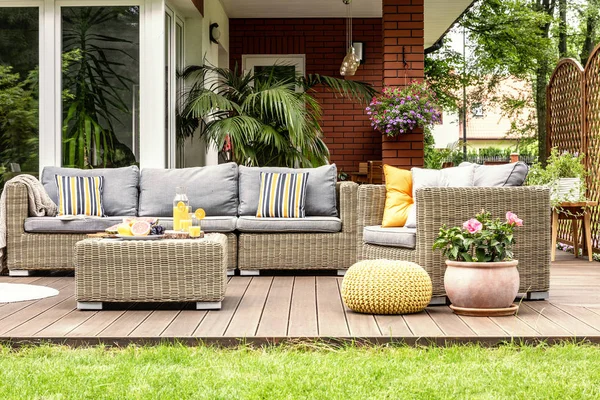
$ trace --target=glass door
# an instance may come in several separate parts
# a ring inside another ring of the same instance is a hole
[[[140,6],[64,6],[60,8],[62,57],[62,165],[72,167],[83,168],[128,166],[139,163],[139,141],[140,35]]]
[[[40,12],[38,7],[2,7],[0,2],[0,193],[6,180],[21,172],[38,176],[39,164],[39,62],[40,58],[39,33]]]

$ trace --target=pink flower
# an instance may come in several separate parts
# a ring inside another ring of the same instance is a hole
[[[463,228],[467,230],[468,232],[472,234],[482,230],[482,223],[480,222],[476,219],[473,218],[463,223]]]
[[[523,220],[519,218],[518,217],[518,216],[510,211],[509,210],[506,214],[506,219],[509,224],[518,226],[522,226],[523,224]]]

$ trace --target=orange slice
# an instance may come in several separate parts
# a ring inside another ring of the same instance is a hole
[[[194,214],[197,219],[200,220],[204,219],[206,217],[206,213],[205,213],[204,209],[200,208],[196,210]]]

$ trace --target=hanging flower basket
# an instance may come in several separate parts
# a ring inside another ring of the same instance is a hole
[[[385,87],[381,95],[374,97],[370,104],[366,109],[373,127],[389,137],[395,137],[412,131],[416,128],[422,128],[428,125],[441,121],[441,113],[436,102],[435,93],[424,83],[414,82],[405,88],[393,87]]]

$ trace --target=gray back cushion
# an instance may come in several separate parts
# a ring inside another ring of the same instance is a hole
[[[459,167],[475,165],[475,175],[474,186],[481,187],[505,187],[522,186],[524,183],[528,173],[529,167],[523,162],[520,161],[516,163],[497,165],[479,165],[466,162],[461,163]]]
[[[69,176],[104,176],[104,186],[102,198],[103,207],[107,216],[137,216],[138,205],[139,170],[137,166],[129,166],[131,167],[100,169],[86,170],[70,168],[52,167],[45,167],[42,173],[42,183],[49,196],[54,202],[58,204],[58,191],[55,179],[55,175]]]
[[[239,216],[252,216],[256,215],[259,201],[260,177],[260,172],[278,172],[282,173],[295,172],[309,172],[306,192],[305,209],[307,216],[328,216],[337,217],[338,213],[336,205],[336,193],[337,171],[336,164],[314,168],[299,169],[266,167],[261,168],[240,166],[239,171],[240,196],[239,211]]]
[[[238,207],[238,166],[233,162],[219,165],[193,168],[175,169],[143,169],[141,173],[139,207],[139,216],[172,217],[173,211],[173,202],[176,192],[176,187],[184,185],[187,189],[187,195],[193,210],[203,208],[208,216],[236,216]]]

